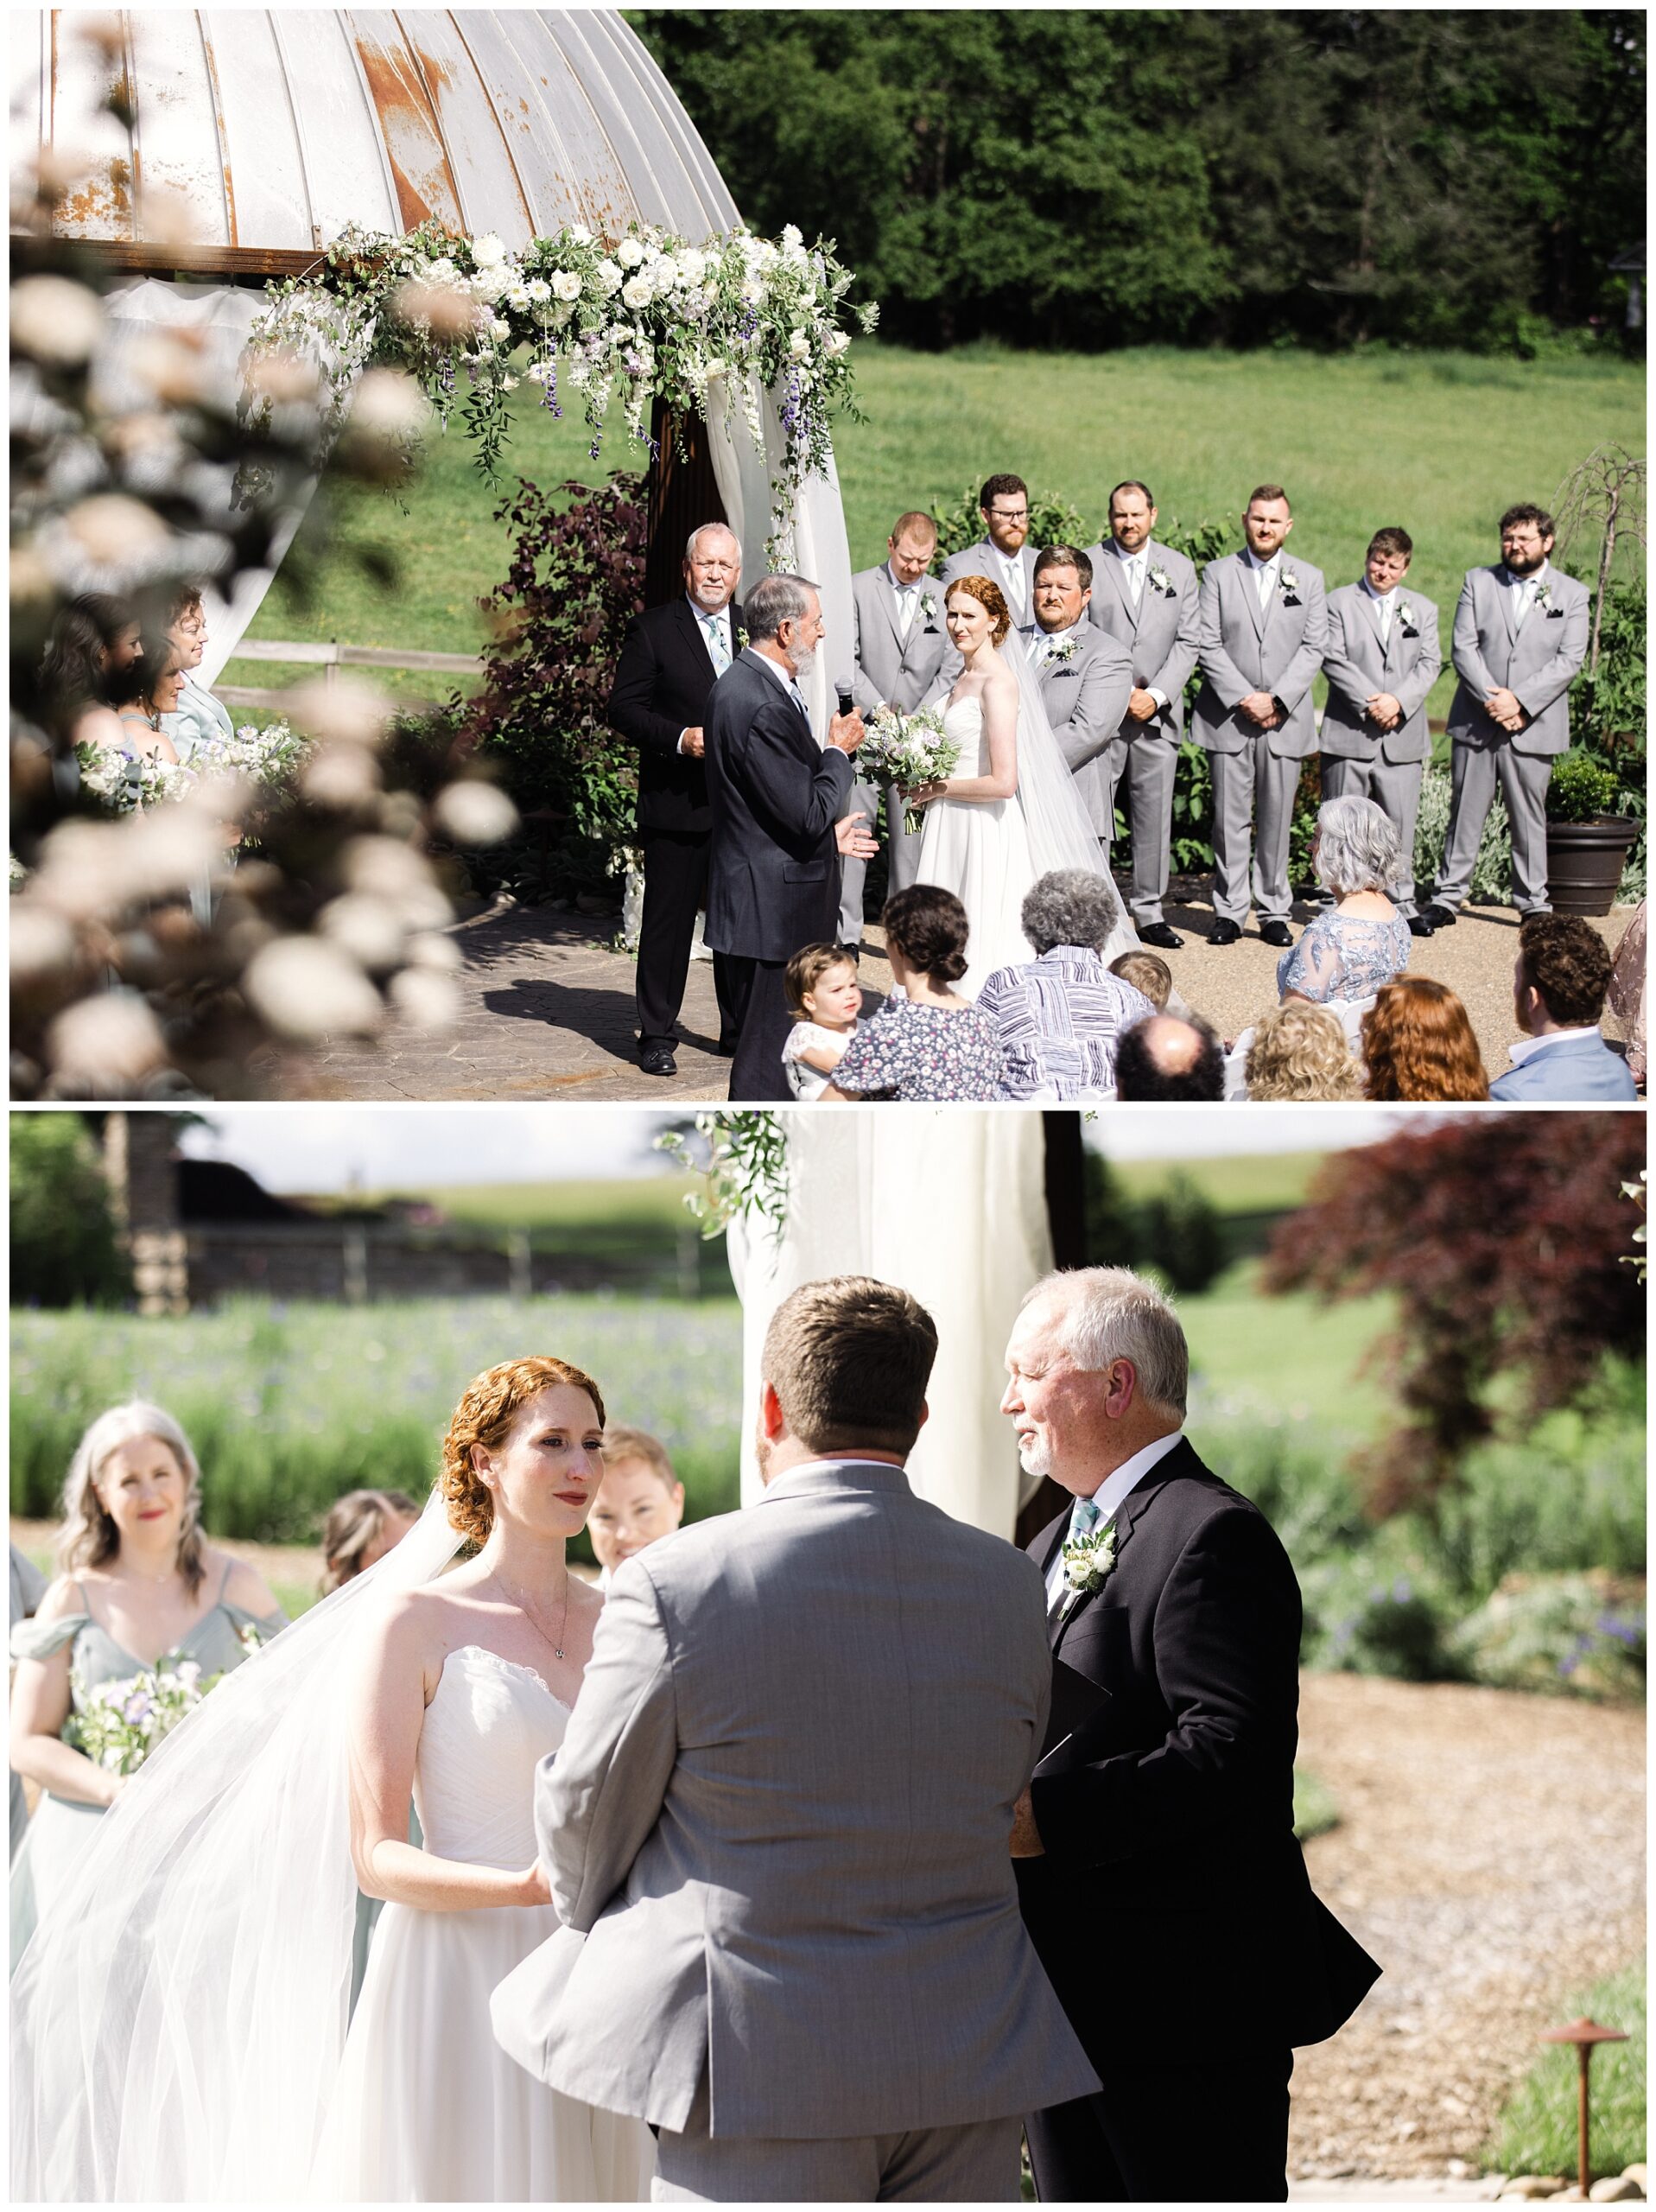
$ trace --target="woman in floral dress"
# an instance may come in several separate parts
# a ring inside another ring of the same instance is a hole
[[[951,988],[966,972],[968,924],[966,908],[954,893],[934,885],[917,884],[889,899],[882,913],[890,963],[898,988],[876,1018],[854,1033],[822,1096],[829,1101],[872,1097],[911,1101],[986,1101],[998,1098],[1006,1073],[1006,1057],[994,1020]]]

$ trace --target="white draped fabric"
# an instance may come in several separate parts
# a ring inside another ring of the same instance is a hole
[[[1009,1539],[1027,1485],[1020,1471],[1010,1425],[998,1409],[1005,1382],[1004,1349],[1024,1294],[1053,1263],[1044,1188],[1044,1132],[1035,1114],[885,1104],[866,1109],[820,1109],[789,1116],[790,1195],[787,1222],[779,1237],[757,1216],[729,1231],[731,1265],[744,1308],[743,1504],[762,1493],[754,1446],[763,1341],[776,1306],[803,1282],[837,1274],[865,1273],[910,1290],[934,1317],[941,1342],[929,1395],[930,1418],[908,1465],[916,1491],[961,1520]]]

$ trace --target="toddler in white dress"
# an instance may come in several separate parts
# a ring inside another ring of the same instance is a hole
[[[782,1056],[793,1096],[803,1102],[820,1097],[860,1022],[861,990],[855,963],[837,945],[820,943],[804,947],[788,962],[784,987],[796,1022],[784,1046]]]

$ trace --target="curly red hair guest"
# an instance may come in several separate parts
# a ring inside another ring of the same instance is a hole
[[[1477,1042],[1462,1002],[1449,988],[1426,977],[1408,977],[1382,985],[1361,1026],[1363,1056],[1367,1070],[1367,1096],[1371,1101],[1444,1103],[1488,1100],[1490,1093]]]

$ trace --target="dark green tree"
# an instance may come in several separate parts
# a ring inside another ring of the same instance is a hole
[[[95,1141],[79,1116],[68,1112],[16,1113],[10,1118],[10,1174],[11,1293],[13,1303],[52,1307],[119,1303],[129,1293],[130,1278],[117,1241],[111,1196]]]
[[[1139,1256],[1159,1269],[1175,1292],[1195,1294],[1206,1290],[1223,1268],[1228,1257],[1222,1224],[1212,1201],[1181,1171],[1171,1177],[1165,1190],[1145,1200],[1139,1211]]]

